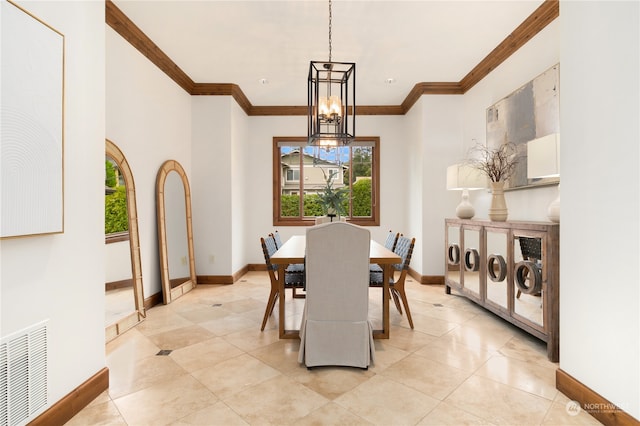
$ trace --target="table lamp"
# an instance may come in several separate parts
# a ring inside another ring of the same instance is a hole
[[[447,167],[447,190],[462,190],[462,199],[456,210],[457,217],[464,219],[470,219],[476,214],[473,206],[469,201],[469,190],[474,190],[486,188],[486,178],[481,171],[468,164],[457,164]]]
[[[528,178],[539,178],[560,177],[560,140],[558,132],[543,137],[532,140],[527,143],[527,174]],[[558,196],[549,206],[547,212],[548,217],[552,222],[560,222],[560,187],[558,183]]]

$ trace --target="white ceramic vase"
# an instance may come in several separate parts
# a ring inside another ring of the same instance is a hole
[[[506,221],[508,215],[508,211],[504,195],[504,181],[500,181],[498,182],[490,182],[491,186],[492,197],[488,215],[492,221],[498,221],[502,222]]]

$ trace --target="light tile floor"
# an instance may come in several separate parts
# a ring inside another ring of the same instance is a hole
[[[259,330],[270,286],[267,272],[250,272],[234,285],[202,285],[171,304],[150,308],[146,321],[106,345],[107,363],[110,373],[110,388],[69,421],[68,425],[300,425],[591,425],[600,423],[584,412],[572,416],[565,410],[569,399],[554,388],[557,364],[547,361],[545,344],[460,296],[445,294],[442,286],[427,286],[408,281],[406,286],[416,329],[412,329],[391,303],[391,339],[376,341],[376,362],[367,370],[348,368],[322,367],[309,371],[297,362],[299,340],[278,340],[276,309],[263,333]],[[304,300],[291,298],[287,293],[288,327],[299,322]],[[371,289],[370,315],[375,327],[379,327],[381,293],[379,289]],[[173,350],[169,355],[156,355],[161,350]]]

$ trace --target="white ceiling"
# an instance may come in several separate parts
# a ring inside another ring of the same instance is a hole
[[[281,105],[306,105],[307,87],[306,79],[310,60],[328,60],[328,0],[246,1],[241,0],[223,1],[112,0],[115,4],[196,83],[236,83],[254,106]],[[424,1],[333,0],[332,41],[332,60],[356,62],[356,105],[400,105],[417,82],[458,82],[501,42],[541,4],[543,0],[461,1]],[[388,78],[396,79],[394,84],[385,83]],[[261,84],[260,79],[268,79],[268,84]]]

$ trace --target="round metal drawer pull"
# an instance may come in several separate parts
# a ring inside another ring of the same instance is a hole
[[[469,271],[478,271],[480,266],[478,250],[474,249],[467,249],[465,252],[464,265],[465,263],[465,269]]]
[[[541,270],[533,261],[522,261],[516,264],[515,275],[515,283],[520,291],[526,294],[537,294],[541,292],[542,286],[542,281]],[[526,285],[528,281],[529,285]]]
[[[455,244],[450,244],[448,248],[448,263],[451,265],[458,265],[460,261],[460,249],[459,245]]]
[[[506,277],[507,270],[506,263],[502,255],[493,254],[488,257],[487,264],[487,271],[491,281],[495,282],[499,282],[503,281]]]

